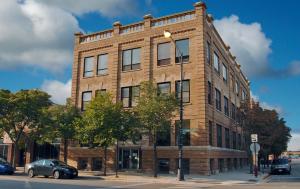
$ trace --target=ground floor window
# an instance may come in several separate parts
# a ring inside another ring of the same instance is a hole
[[[210,159],[209,165],[210,167],[210,173],[213,174],[214,174],[214,159]]]
[[[166,158],[159,158],[158,161],[158,171],[159,173],[163,173],[168,174],[170,169],[170,159]]]
[[[185,174],[189,174],[190,172],[190,159],[184,158],[182,160],[182,165],[183,173]],[[179,162],[179,159],[178,158],[174,161],[176,161],[176,167],[178,171]]]
[[[102,158],[100,157],[96,157],[92,158],[92,170],[95,171],[100,171],[102,168]]]
[[[240,168],[243,168],[243,158],[240,158]]]
[[[7,160],[8,149],[8,145],[4,144],[0,144],[0,158],[2,158],[6,160]]]
[[[227,160],[227,169],[230,170],[232,169],[231,164],[231,159],[229,157]]]
[[[238,165],[237,158],[234,158],[234,168],[237,169]]]
[[[218,168],[220,172],[224,172],[224,159],[218,159]]]
[[[120,148],[119,151],[119,169],[139,169],[140,167],[140,159],[141,153],[140,149],[134,148]]]
[[[78,167],[77,165],[78,170],[87,170],[88,166],[88,158],[78,158]]]

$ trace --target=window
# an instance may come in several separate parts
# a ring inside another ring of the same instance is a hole
[[[219,59],[218,55],[215,53],[214,54],[214,68],[220,75],[220,70]]]
[[[232,102],[231,107],[231,118],[235,120],[236,118],[236,108],[234,104]]]
[[[223,64],[222,72],[223,74],[223,81],[227,83],[228,73],[227,67],[226,67],[224,63]]]
[[[157,146],[170,146],[171,142],[170,143],[170,139],[171,141],[170,136],[171,138],[170,134],[171,130],[170,132],[170,127],[168,127],[164,130],[159,132],[157,132]]]
[[[211,106],[212,102],[212,85],[210,81],[208,81],[208,104],[210,104]]]
[[[230,148],[230,138],[229,129],[227,128],[225,128],[225,144],[226,148]]]
[[[235,90],[237,91],[235,91],[238,97],[239,93],[239,84],[237,80],[235,83]]]
[[[220,111],[222,111],[221,106],[221,92],[216,88],[215,87],[216,99],[215,97],[216,105],[216,109]]]
[[[166,95],[170,94],[171,90],[171,83],[169,82],[166,82],[162,83],[158,83],[157,85],[158,91],[158,95]]]
[[[182,144],[185,146],[189,146],[190,144],[190,120],[183,120],[182,135],[181,134],[182,138],[181,138],[182,140]],[[179,137],[178,139],[179,132],[180,120],[176,120],[175,123],[175,133],[176,141],[176,145],[178,145],[179,140],[178,142]]]
[[[123,104],[123,107],[132,107],[137,105],[137,99],[139,96],[140,95],[139,86],[134,86],[130,87],[125,87],[121,88],[121,100]]]
[[[170,48],[171,44],[170,42],[168,43],[164,43],[158,44],[158,58],[157,62],[158,66],[165,65],[171,64],[170,63]]]
[[[241,140],[241,134],[238,134],[237,141],[237,149],[239,149],[239,151],[242,147]]]
[[[84,111],[86,110],[86,108],[90,102],[92,98],[92,91],[85,91],[87,92],[83,92],[82,95],[82,109],[81,107],[82,111]]]
[[[217,147],[222,147],[223,146],[222,143],[222,126],[217,124]]]
[[[95,157],[93,158],[92,159],[92,171],[101,171],[102,169],[102,158],[100,157]]]
[[[93,65],[94,57],[88,57],[84,58],[84,73],[83,77],[92,77],[93,75]]]
[[[211,55],[210,48],[210,44],[208,41],[206,44],[206,60],[209,65],[210,63]]]
[[[243,88],[242,93],[242,99],[244,102],[247,98],[246,92]]]
[[[235,92],[235,85],[234,81],[234,77],[231,73],[230,86],[232,87],[232,91]]]
[[[124,71],[131,70],[135,70],[140,68],[140,62],[141,64],[140,57],[140,53],[141,49],[139,48],[137,48],[135,49],[124,50],[123,52],[122,60],[122,70]]]
[[[229,116],[229,102],[227,97],[225,95],[224,98],[224,112],[226,116]]]
[[[236,132],[232,132],[232,137],[233,147],[232,145],[233,149],[236,149]]]
[[[170,159],[166,158],[159,158],[158,161],[158,172],[161,173],[165,173],[169,174],[170,166]]]
[[[209,121],[209,145],[213,146],[213,125],[211,121]]]
[[[189,103],[190,101],[190,80],[183,80],[183,103]],[[176,91],[176,96],[179,100],[180,98],[180,94],[181,96],[180,90],[181,92],[180,87],[180,81],[176,81],[176,87],[175,85]]]
[[[176,46],[182,54],[182,62],[188,62],[189,60],[189,39],[185,39],[181,40],[178,40],[174,43],[176,43]],[[177,49],[176,52],[175,63],[180,63],[180,54]]]
[[[107,68],[108,58],[108,54],[102,54],[104,55],[100,55],[98,56],[97,71],[97,75],[102,75],[107,74],[108,66]]]
[[[104,95],[106,93],[106,89],[98,89],[100,90],[96,90],[96,97],[100,95]]]

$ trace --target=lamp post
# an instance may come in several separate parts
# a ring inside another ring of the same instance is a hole
[[[182,167],[183,151],[182,137],[183,121],[183,54],[177,46],[176,43],[172,37],[172,36],[171,32],[167,31],[164,31],[164,37],[167,38],[171,39],[171,40],[175,45],[176,50],[180,56],[180,103],[179,107],[180,117],[180,121],[178,137],[178,152],[179,150],[178,159],[178,166],[177,177],[179,181],[183,181],[184,180],[184,176]]]

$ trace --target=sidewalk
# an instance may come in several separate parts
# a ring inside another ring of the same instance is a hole
[[[239,184],[260,183],[268,176],[268,172],[263,173],[265,174],[259,173],[257,178],[252,175],[254,174],[249,174],[249,167],[241,169],[230,171],[209,176],[199,175],[185,175],[185,183],[194,183],[209,184],[207,185],[214,184],[224,185]],[[79,177],[97,177],[104,180],[111,180],[129,182],[147,182],[151,183],[155,182],[168,183],[181,182],[177,180],[176,175],[172,174],[159,174],[157,178],[153,178],[151,174],[127,172],[119,172],[119,176],[117,179],[114,174],[111,173],[107,176],[103,176],[98,172],[79,172]]]

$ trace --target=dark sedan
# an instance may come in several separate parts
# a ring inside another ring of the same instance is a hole
[[[289,161],[287,160],[289,159],[276,159],[272,161],[271,168],[271,174],[280,173],[286,173],[291,174],[291,166]]]
[[[78,176],[78,172],[77,169],[64,163],[64,162],[58,160],[54,160],[42,159],[44,160],[39,160],[31,163],[26,166],[27,172],[29,177],[31,178],[35,176],[41,175],[47,177],[52,176],[56,179],[65,178],[74,178]]]
[[[10,175],[14,173],[14,168],[5,160],[1,158],[0,159],[0,174],[10,174]]]

